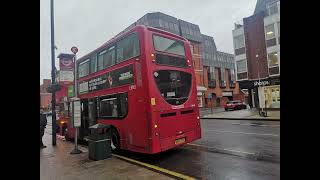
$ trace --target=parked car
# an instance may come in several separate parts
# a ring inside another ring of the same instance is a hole
[[[245,109],[247,108],[246,104],[238,100],[236,101],[228,101],[224,107],[226,111],[231,110],[236,110]]]

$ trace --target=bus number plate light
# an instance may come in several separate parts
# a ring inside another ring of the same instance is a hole
[[[176,139],[175,142],[176,145],[179,145],[185,143],[186,139],[184,138],[179,138],[181,139]]]

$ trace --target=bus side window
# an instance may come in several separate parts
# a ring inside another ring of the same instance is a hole
[[[128,110],[128,102],[127,93],[120,93],[118,94],[101,97],[99,101],[98,108],[99,106],[98,112],[98,116],[99,118],[108,119],[108,118],[113,119],[120,119],[124,118],[127,114]]]
[[[140,53],[140,48],[139,41],[138,37],[136,33],[132,33],[134,34],[131,34],[125,38],[121,40],[117,43],[117,52],[116,50],[117,56],[117,63],[128,60],[129,59],[138,56]]]
[[[127,93],[121,93],[123,94],[119,94],[119,99],[120,103],[119,101],[120,106],[119,111],[120,111],[119,113],[119,117],[125,117],[127,115],[128,111],[128,98]]]

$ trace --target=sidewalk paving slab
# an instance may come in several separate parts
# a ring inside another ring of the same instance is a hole
[[[47,148],[40,149],[40,180],[86,180],[90,179],[99,180],[113,179],[117,180],[128,179],[126,180],[143,179],[164,180],[173,179],[169,177],[164,175],[150,170],[127,162],[114,157],[103,160],[98,161],[88,160],[88,149],[80,146],[78,148],[84,152],[76,155],[71,155],[70,153],[74,147],[74,144],[64,141],[60,139],[57,139],[57,146],[53,147],[51,144],[51,136],[46,132],[43,138],[44,142]]]
[[[268,117],[261,117],[256,109],[245,109],[243,110],[225,111],[213,113],[206,114],[201,116],[202,119],[221,119],[240,120],[267,120],[280,121],[280,111],[268,111]]]

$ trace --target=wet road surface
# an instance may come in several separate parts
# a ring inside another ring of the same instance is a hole
[[[202,139],[175,149],[154,155],[148,155],[126,151],[122,151],[117,154],[136,160],[163,168],[199,179],[232,180],[273,180],[280,179],[280,122],[260,121],[234,120],[207,120],[201,120],[202,132]],[[47,132],[51,132],[51,127],[48,122]]]

